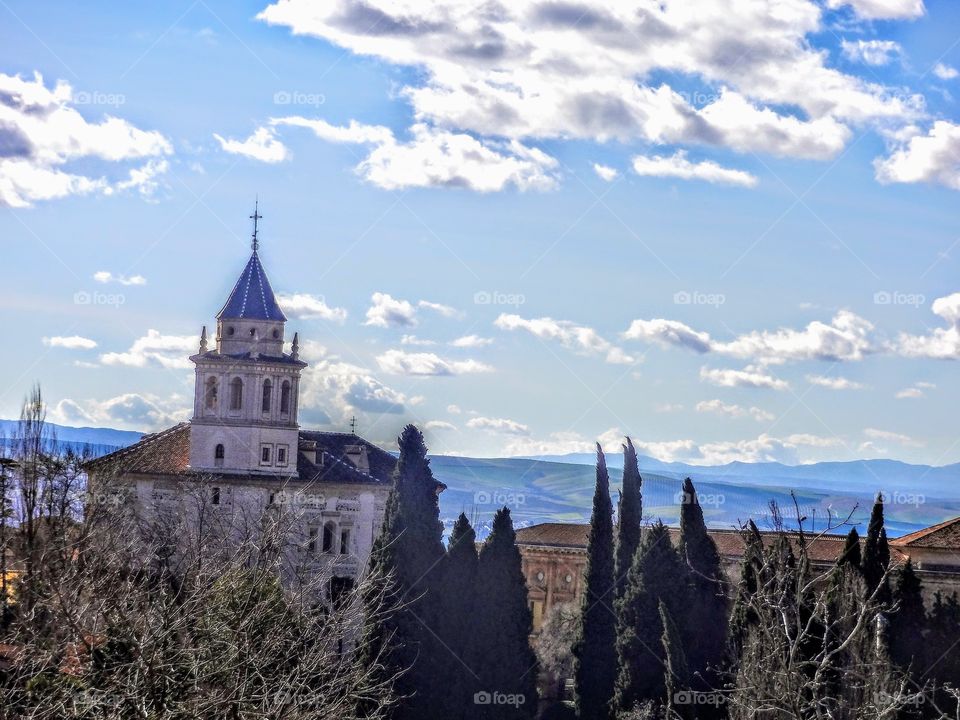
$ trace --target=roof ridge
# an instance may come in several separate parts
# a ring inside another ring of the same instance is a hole
[[[890,540],[890,545],[908,545],[915,541],[920,540],[948,527],[960,522],[960,515],[925,528],[913,532],[894,539]]]

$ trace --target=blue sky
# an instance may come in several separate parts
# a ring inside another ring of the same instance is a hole
[[[347,2],[219,3],[200,1],[151,6],[11,2],[0,7],[0,210],[5,270],[0,303],[9,338],[1,360],[0,415],[13,418],[30,383],[41,381],[57,422],[152,430],[187,417],[194,380],[186,361],[247,260],[253,198],[260,197],[263,261],[311,363],[302,404],[305,425],[341,428],[356,414],[362,434],[388,445],[406,421],[421,423],[437,452],[489,455],[584,451],[597,439],[614,449],[628,432],[649,455],[698,462],[892,457],[935,464],[960,461],[954,420],[960,338],[958,191],[960,187],[960,6],[945,0],[787,0],[761,12],[747,2],[648,3],[552,2],[510,4]]]

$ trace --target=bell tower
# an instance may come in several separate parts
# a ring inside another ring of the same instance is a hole
[[[215,348],[209,349],[206,325],[202,330],[198,353],[190,357],[196,372],[194,410],[191,422],[190,465],[192,469],[226,473],[292,475],[296,473],[299,433],[298,414],[299,384],[302,370],[308,365],[299,359],[299,337],[294,333],[290,354],[284,353],[286,320],[264,271],[259,256],[258,222],[261,217],[256,205],[253,220],[252,254],[217,318]]]

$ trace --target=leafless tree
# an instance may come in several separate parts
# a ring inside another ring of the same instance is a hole
[[[847,522],[833,521],[816,536],[804,532],[804,520],[797,511],[797,532],[787,532],[780,521],[778,535],[759,558],[756,592],[739,601],[747,603],[747,613],[752,618],[726,699],[731,720],[766,718],[773,720],[841,720],[857,718],[895,718],[925,697],[923,690],[912,687],[908,677],[894,668],[888,658],[883,637],[884,613],[891,609],[882,603],[880,588],[868,593],[858,572],[834,566],[815,569],[810,557],[810,545]]]
[[[22,546],[31,572],[19,586],[11,622],[0,637],[0,718],[66,718],[186,720],[192,718],[353,719],[361,716],[374,720],[384,717],[394,701],[391,688],[395,678],[384,677],[377,662],[358,662],[364,609],[360,600],[386,585],[367,575],[352,590],[332,599],[329,591],[333,570],[305,553],[302,520],[295,507],[222,506],[211,501],[211,479],[191,476],[175,482],[168,496],[143,501],[123,478],[101,477],[82,503],[73,501],[85,480],[76,454],[55,452],[42,439],[42,406],[38,394],[18,433],[27,458],[20,496]]]

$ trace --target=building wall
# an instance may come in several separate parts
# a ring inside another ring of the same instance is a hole
[[[534,633],[538,632],[543,620],[556,605],[571,602],[580,605],[587,560],[585,548],[519,544],[522,560],[522,565],[528,588],[528,597],[534,617]],[[960,552],[948,549],[911,549],[911,557],[918,575],[922,582],[924,598],[929,607],[936,592],[941,592],[947,595],[960,591]],[[722,560],[724,571],[731,584],[738,583],[740,574],[740,557],[724,556]],[[822,562],[814,567],[814,571],[827,569],[831,564]],[[566,582],[567,574],[573,574],[573,582]]]
[[[373,544],[382,527],[390,486],[367,484],[312,484],[252,478],[218,478],[214,476],[200,480],[174,475],[139,475],[120,477],[120,487],[133,490],[131,500],[140,517],[147,521],[157,520],[167,515],[187,519],[199,516],[200,509],[239,536],[256,529],[265,515],[284,513],[292,531],[290,560],[331,576],[356,579],[366,569]],[[323,547],[323,533],[325,525],[331,528],[332,546],[326,553]]]

